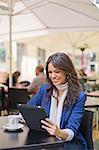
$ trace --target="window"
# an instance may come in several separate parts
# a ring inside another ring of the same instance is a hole
[[[5,62],[6,61],[5,58],[5,49],[4,48],[0,48],[0,62]]]
[[[44,49],[40,48],[38,48],[38,64],[45,64],[45,55],[46,53]]]

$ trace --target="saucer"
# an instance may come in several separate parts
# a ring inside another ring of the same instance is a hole
[[[21,129],[24,125],[19,123],[17,127],[11,126],[8,124],[6,124],[2,127],[5,129],[9,131],[15,131]]]

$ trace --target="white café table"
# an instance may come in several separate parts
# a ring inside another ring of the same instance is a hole
[[[96,129],[99,130],[99,91],[92,91],[94,92],[87,93],[87,100],[85,104],[85,108],[95,108],[96,110]]]

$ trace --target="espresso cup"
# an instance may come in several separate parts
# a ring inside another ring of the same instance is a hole
[[[9,127],[13,128],[17,128],[19,123],[19,116],[15,115],[9,115],[8,117],[8,121]]]

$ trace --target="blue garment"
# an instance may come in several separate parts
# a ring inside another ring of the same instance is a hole
[[[81,121],[82,116],[84,111],[84,106],[86,99],[86,94],[84,92],[80,92],[79,96],[75,102],[75,103],[70,106],[69,109],[67,106],[64,110],[63,108],[62,115],[60,124],[60,128],[63,129],[67,128],[72,130],[74,133],[74,139],[78,140],[78,142],[82,143],[83,147],[84,145],[84,150],[87,150],[87,146],[86,142],[81,133],[79,129],[79,128]],[[48,88],[48,84],[43,84],[40,88],[36,95],[35,95],[29,100],[28,105],[31,105],[36,106],[34,105],[40,106],[44,108],[49,118],[50,110],[51,102],[50,98],[48,102],[46,102],[46,101],[48,94],[46,89]]]

